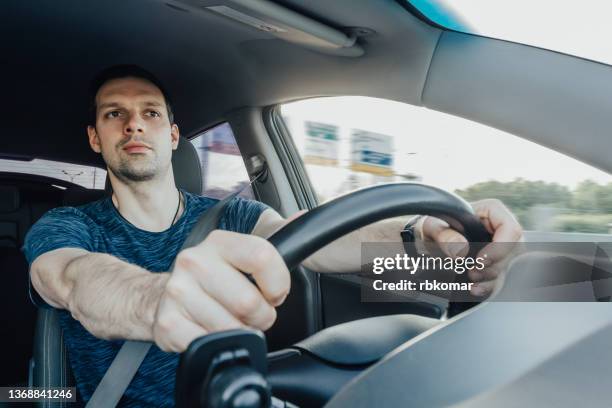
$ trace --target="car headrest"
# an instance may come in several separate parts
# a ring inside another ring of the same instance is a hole
[[[199,157],[195,148],[187,139],[181,136],[179,142],[177,149],[173,152],[172,159],[172,163],[175,182],[178,187],[191,193],[198,195],[202,195],[202,171]],[[109,194],[112,190],[108,175],[106,179],[105,189]]]
[[[0,213],[9,213],[14,212],[18,210],[20,206],[20,196],[18,188],[14,186],[0,186]]]

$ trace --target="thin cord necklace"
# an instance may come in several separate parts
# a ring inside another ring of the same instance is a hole
[[[171,226],[175,224],[177,216],[179,212],[181,204],[181,200],[182,196],[180,191],[177,187],[178,197],[178,204],[173,218],[171,224]]]
[[[172,220],[172,222],[170,226],[172,226],[175,224],[177,216],[179,212],[182,199],[182,195],[179,189],[177,187],[178,197],[179,199],[176,211]],[[131,224],[131,222],[126,219],[121,213],[119,210],[118,205],[119,204],[115,205],[115,204],[111,197],[111,202],[113,207],[118,215],[125,221]]]

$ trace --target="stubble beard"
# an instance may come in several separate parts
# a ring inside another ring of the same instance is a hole
[[[149,181],[154,179],[161,174],[162,170],[163,170],[160,162],[155,152],[152,152],[154,156],[150,157],[147,155],[135,155],[124,157],[120,154],[117,161],[106,161],[109,169],[119,180],[127,184]]]

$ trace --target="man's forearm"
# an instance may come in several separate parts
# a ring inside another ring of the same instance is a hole
[[[99,338],[112,339],[152,340],[152,328],[159,299],[164,289],[169,273],[152,273],[135,265],[129,264],[107,254],[91,253],[74,259],[66,266],[63,276],[66,285],[69,290],[66,305],[71,314],[91,333]]]
[[[409,218],[394,218],[377,222],[352,232],[322,248],[304,261],[303,264],[306,268],[321,272],[327,272],[346,273],[359,271],[361,267],[361,243],[365,242],[392,243],[401,243],[401,238],[400,233],[407,222]]]

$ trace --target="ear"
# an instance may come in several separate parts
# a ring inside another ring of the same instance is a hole
[[[171,126],[171,134],[172,150],[176,150],[178,146],[180,135],[180,134],[178,126],[179,125],[173,124]]]
[[[94,152],[99,153],[101,152],[101,149],[99,137],[95,128],[95,127],[91,125],[87,127],[87,130],[89,141],[90,146]]]

